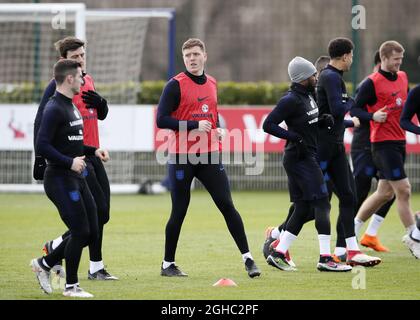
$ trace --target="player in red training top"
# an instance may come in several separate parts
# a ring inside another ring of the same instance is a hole
[[[379,71],[370,75],[360,88],[355,105],[350,114],[365,120],[369,120],[371,128],[370,140],[372,145],[373,160],[380,173],[377,191],[364,201],[357,214],[356,218],[365,221],[389,200],[396,196],[397,208],[401,220],[408,234],[415,228],[414,217],[410,206],[411,186],[404,170],[404,165],[406,154],[406,143],[405,132],[400,125],[400,117],[407,97],[408,87],[408,79],[406,73],[400,70],[405,49],[396,41],[385,41],[380,48],[381,67]]]
[[[204,67],[207,57],[204,43],[198,39],[190,39],[183,44],[182,51],[186,71],[177,75],[167,83],[160,99],[157,114],[157,127],[164,129],[172,129],[172,135],[169,141],[169,154],[168,173],[171,185],[172,211],[166,226],[165,253],[161,268],[161,276],[188,276],[175,265],[175,253],[182,224],[189,206],[191,184],[194,177],[198,178],[208,190],[217,206],[223,215],[229,230],[242,255],[245,267],[250,277],[260,276],[260,273],[249,250],[243,223],[241,217],[235,208],[232,199],[228,179],[222,163],[220,161],[220,144],[219,137],[221,128],[217,128],[218,121],[217,100],[217,87],[216,80],[204,72]]]

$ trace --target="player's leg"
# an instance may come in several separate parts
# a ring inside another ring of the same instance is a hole
[[[415,258],[420,259],[420,220],[417,220],[416,225],[415,229],[414,227],[411,233],[407,234],[403,237],[403,241],[405,244],[409,249]]]
[[[339,146],[339,149],[329,167],[329,173],[336,189],[338,200],[339,198],[339,216],[345,239],[347,254],[347,263],[353,265],[373,266],[380,263],[381,259],[376,257],[372,257],[362,253],[361,252],[356,239],[354,227],[354,211],[356,203],[354,195],[354,182],[349,167],[344,148],[343,146]]]
[[[265,239],[264,243],[262,247],[262,251],[265,259],[267,259],[268,256],[270,251],[270,246],[274,241],[279,240],[280,240],[283,234],[287,223],[293,213],[295,206],[293,202],[289,208],[288,214],[285,221],[280,225],[277,227],[267,227],[265,231]]]
[[[329,199],[331,202],[332,192],[334,192],[337,196],[337,189],[331,177],[330,168],[333,164],[334,159],[339,151],[339,146],[335,145],[320,144],[318,149],[318,153],[317,157],[319,162],[319,165],[322,171],[324,176],[324,180],[327,184],[329,193]],[[345,238],[340,215],[338,215],[336,228],[337,234],[337,244],[333,256],[336,263],[340,262],[340,259],[346,258]]]
[[[286,154],[283,162],[288,178],[290,198],[295,204],[295,209],[287,222],[284,234],[281,239],[267,259],[269,264],[286,271],[292,270],[286,258],[286,253],[297,237],[304,224],[308,219],[308,215],[314,215],[316,227],[319,233],[320,249],[321,255],[324,255],[324,250],[327,249],[329,258],[331,257],[329,249],[330,231],[330,226],[329,215],[330,207],[328,199],[328,190],[321,171],[314,157],[308,157],[301,161],[296,162],[296,159]]]
[[[377,170],[372,158],[372,154],[369,148],[368,150],[352,151],[351,156],[353,168],[353,173],[354,178],[356,193],[356,213],[361,205],[367,197],[370,191],[371,187],[372,179],[376,176]]]
[[[89,157],[89,161],[93,166],[88,167],[88,174],[87,178],[88,184],[93,185],[92,180],[95,179],[89,177],[93,174],[98,182],[100,186],[100,190],[96,196],[101,199],[105,198],[105,201],[97,201],[98,206],[99,228],[100,226],[98,245],[96,245],[99,249],[90,250],[90,252],[96,252],[96,258],[92,259],[92,255],[90,261],[102,261],[101,252],[102,237],[103,231],[102,232],[103,226],[109,219],[109,214],[110,192],[109,181],[102,163],[96,156],[93,157]],[[63,240],[70,236],[70,230],[67,230],[64,234],[52,240],[48,241],[44,244],[43,250],[46,255],[50,253],[58,247]],[[94,189],[93,187],[90,189]]]
[[[380,171],[381,177],[387,180],[389,185],[396,197],[397,208],[400,218],[408,233],[411,231],[415,224],[410,205],[411,187],[404,169],[405,158],[406,156],[405,145],[401,144],[393,144],[391,145],[386,145],[374,148],[373,151],[373,158],[377,166]],[[391,196],[388,200],[391,200]]]
[[[76,205],[73,210],[78,213],[73,215],[73,216],[68,223],[68,227],[72,231],[65,249],[66,265],[67,270],[78,270],[82,251],[81,249],[97,239],[98,235],[97,216],[97,208],[89,189],[85,180],[78,179],[78,183],[79,187],[78,191],[79,195],[75,197],[73,194],[73,201],[79,197]],[[66,279],[66,287],[63,293],[64,296],[73,297],[82,297],[86,298],[93,297],[93,295],[85,291],[79,286],[78,279],[74,277],[73,281]]]
[[[406,153],[405,150],[405,146],[400,145],[396,145],[387,149],[386,159],[384,173],[388,178],[396,197],[397,208],[401,221],[406,229],[407,234],[403,236],[403,241],[414,256],[418,259],[420,259],[420,225],[419,221],[415,222],[410,202],[411,194],[411,186],[404,170],[404,165]]]
[[[249,276],[253,278],[260,275],[260,271],[255,264],[254,260],[250,252],[243,222],[241,217],[234,205],[232,200],[229,182],[223,164],[219,163],[215,164],[212,163],[208,164],[199,164],[197,169],[196,176],[199,179],[210,194],[213,200],[223,216],[229,231],[242,255],[242,258]]]
[[[357,203],[355,212],[357,213],[360,208],[362,204],[366,199],[367,198],[371,188],[372,177],[364,174],[359,174],[354,176],[356,188],[356,193]],[[355,232],[356,236],[358,236],[361,229],[364,223],[365,222],[361,220],[356,217],[355,218]]]
[[[396,202],[397,208],[400,218],[400,219],[409,234],[413,230],[415,225],[414,216],[411,207],[411,186],[409,182],[408,178],[404,178],[404,179],[396,181],[388,181],[393,189],[396,196]]]
[[[329,155],[328,161],[320,161],[320,166],[324,173],[324,179],[334,185],[334,192],[337,196],[339,201],[339,213],[336,226],[337,236],[336,246],[334,250],[334,258],[336,262],[339,262],[347,259],[347,241],[352,241],[352,236],[349,230],[350,218],[353,219],[355,202],[354,181],[352,181],[352,176],[345,153],[344,146],[340,145],[334,145],[327,149],[329,150],[324,150],[324,154]]]
[[[105,170],[99,158],[90,156],[86,162],[87,166],[87,172],[86,180],[97,207],[97,211],[96,213],[98,225],[98,237],[89,244],[89,249],[90,261],[88,275],[88,279],[93,280],[117,280],[118,278],[110,274],[105,268],[102,257],[102,252],[103,232],[104,226],[109,220],[109,204],[110,200],[109,185]]]
[[[314,208],[315,216],[315,225],[318,233],[318,237],[320,250],[320,255],[317,267],[318,271],[335,272],[347,272],[352,270],[352,267],[345,264],[341,264],[340,262],[336,262],[331,254],[331,249],[330,245],[331,239],[330,214],[331,205],[329,199],[326,197],[321,199],[315,200],[311,202],[311,206]]]
[[[395,195],[391,200],[390,200],[377,211],[375,215],[376,215],[385,219],[385,218],[389,212],[390,209],[394,203],[396,199]]]
[[[79,180],[79,189],[81,201],[80,202],[80,214],[78,223],[82,225],[79,229],[84,239],[87,240],[87,244],[82,244],[85,246],[98,241],[98,226],[97,207],[89,188],[86,180]],[[71,285],[66,282],[66,287],[63,293],[64,296],[75,297],[93,297],[93,295],[83,290],[78,283]],[[69,243],[66,247],[65,254],[67,257],[75,248],[69,246],[73,238],[78,238],[79,232],[76,231],[72,233]],[[77,268],[78,268],[80,261],[80,255],[77,264]],[[70,228],[72,231],[74,228]]]
[[[334,262],[345,262],[347,259],[347,250],[346,235],[344,227],[343,216],[339,214],[337,221],[336,227],[337,235],[336,246],[334,250]],[[347,161],[344,164],[347,168],[347,175],[345,175],[348,180],[348,184],[351,189],[351,193],[353,194],[354,208],[357,204],[356,192],[357,194],[355,182],[353,176],[350,166]],[[353,210],[353,217],[357,213]],[[334,186],[334,193],[338,194],[337,193]],[[330,180],[332,185],[332,180]]]
[[[286,225],[285,231],[281,241],[275,249],[277,251],[285,254],[291,245],[296,239],[300,232],[303,226],[306,219],[307,212],[311,210],[311,207],[309,202],[301,200],[295,202],[295,209],[292,215]]]
[[[89,157],[88,162],[92,165],[93,169],[93,174],[92,179],[87,179],[88,184],[90,188],[90,181],[95,183],[92,185],[96,185],[98,190],[98,194],[92,194],[98,207],[98,222],[101,226],[107,224],[110,218],[110,185],[108,177],[104,166],[101,160],[97,157]],[[98,197],[98,200],[95,198]]]
[[[295,209],[295,205],[293,202],[289,208],[289,211],[286,219],[280,226],[276,227],[267,227],[265,231],[265,240],[262,249],[264,257],[267,262],[267,259],[273,249],[272,248],[277,246],[283,235],[284,234],[287,223],[289,220]],[[286,260],[292,267],[296,267],[296,265],[292,259],[289,249],[286,253]],[[313,209],[311,213],[307,215],[306,222],[314,219]]]
[[[388,180],[380,179],[378,183],[376,191],[371,194],[362,204],[357,213],[356,218],[362,221],[367,221],[371,216],[375,212],[376,212],[384,205],[394,197],[394,192]]]
[[[270,244],[277,240],[281,241],[281,238],[284,233],[287,223],[292,215],[294,211],[295,207],[295,203],[292,202],[291,206],[289,208],[288,214],[285,221],[277,227],[267,227],[265,234],[265,241],[263,245],[263,255],[267,260],[270,250]],[[315,212],[312,206],[311,209],[306,216],[304,223],[306,223],[315,219]],[[334,188],[333,183],[327,182],[328,194],[329,192],[328,201],[332,200],[331,199]],[[291,259],[289,251],[286,254],[286,255],[288,261],[294,268],[295,266],[294,262]],[[294,187],[289,185],[289,190]],[[318,171],[318,163],[316,167]],[[278,242],[274,245],[277,246]]]
[[[285,221],[282,224],[277,227],[272,229],[272,231],[271,236],[276,238],[277,239],[281,239],[282,235],[284,232],[286,225],[294,211],[295,205],[293,202],[289,208],[288,214]],[[305,218],[305,222],[303,223],[306,223],[315,219],[315,214],[313,209],[311,209],[308,213]]]
[[[354,210],[355,200],[352,186],[350,173],[348,167],[348,163],[344,151],[337,153],[336,157],[332,160],[329,167],[328,172],[333,182],[336,189],[336,193],[339,201],[339,214],[341,221],[341,223],[344,229],[345,239],[349,238],[354,237]]]
[[[42,250],[46,255],[50,253],[58,247],[66,238],[70,236],[70,230],[67,230],[65,233],[52,240],[46,242],[44,245]]]
[[[89,223],[81,194],[81,187],[78,178],[66,176],[59,172],[47,169],[44,178],[44,187],[47,195],[57,208],[63,221],[69,229],[71,233],[52,253],[38,260],[40,265],[48,271],[60,260],[65,258],[66,264],[66,286],[75,288],[78,284],[78,279],[77,272],[83,247],[88,244],[90,235]]]
[[[396,198],[395,199],[395,195],[391,200],[387,202],[374,214],[372,216],[369,222],[369,224],[364,234],[360,239],[360,243],[364,246],[368,247],[380,252],[389,252],[389,249],[383,245],[379,239],[378,235],[378,231]],[[362,221],[355,218],[355,229],[357,233],[357,222]]]
[[[182,224],[186,215],[190,200],[190,190],[192,181],[194,177],[194,173],[195,169],[193,165],[189,164],[177,164],[173,163],[168,165],[168,174],[171,186],[171,193],[172,207],[170,216],[165,229],[165,252],[164,259],[162,263],[161,274],[163,276],[187,276],[175,265],[175,255]]]
[[[363,203],[366,199],[370,191],[372,179],[373,177],[377,177],[378,172],[372,157],[372,153],[370,149],[351,153],[354,168],[353,172],[355,180],[357,198],[356,213],[357,213]],[[377,232],[392,204],[393,199],[382,206],[377,212],[372,215],[367,229],[360,239],[361,244],[375,250],[385,252],[390,250],[382,245],[377,236]],[[354,224],[355,222],[355,233],[358,238],[361,229],[364,223],[365,222],[355,216]]]

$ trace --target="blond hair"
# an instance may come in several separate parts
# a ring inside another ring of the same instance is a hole
[[[394,51],[397,53],[404,53],[405,50],[401,44],[396,41],[392,40],[384,42],[382,45],[381,45],[379,50],[381,59],[384,57],[386,58],[390,58]]]

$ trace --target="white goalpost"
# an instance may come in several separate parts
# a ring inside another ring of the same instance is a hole
[[[85,22],[86,7],[84,3],[60,3],[38,4],[31,3],[25,4],[3,3],[5,4],[0,4],[1,21],[14,21],[21,20],[26,21],[41,22],[40,16],[45,15],[44,18],[48,18],[49,15],[54,15],[56,19],[51,19],[51,22],[53,29],[55,24],[57,28],[60,28],[60,23],[57,19],[63,18],[66,13],[74,14],[76,23],[75,24],[75,30],[74,35],[82,40],[86,39]]]
[[[131,106],[137,104],[142,70],[142,60],[150,19],[163,18],[168,22],[168,34],[161,37],[167,40],[168,54],[168,78],[174,74],[175,20],[175,10],[170,8],[158,9],[140,9],[142,8],[94,10],[87,9],[85,3],[68,3],[18,4],[6,3],[0,5],[0,93],[0,109],[2,116],[0,120],[0,192],[43,192],[42,185],[32,179],[33,147],[33,122],[43,90],[52,77],[52,67],[59,57],[53,45],[56,41],[67,36],[75,36],[87,41],[87,72],[93,76],[96,88],[108,101],[110,108],[117,109],[118,105]],[[119,148],[110,151],[114,159],[106,167],[111,183],[111,192],[138,193],[142,175],[138,173],[136,161],[144,150],[131,147],[126,150]],[[144,179],[154,177],[149,172],[145,172]],[[145,161],[151,161],[150,153]],[[105,119],[103,127],[108,126]]]

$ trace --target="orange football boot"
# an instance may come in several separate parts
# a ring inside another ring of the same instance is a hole
[[[378,237],[376,236],[371,236],[367,234],[364,234],[362,237],[360,242],[363,246],[371,248],[376,251],[381,252],[389,252],[389,249],[381,244]]]

